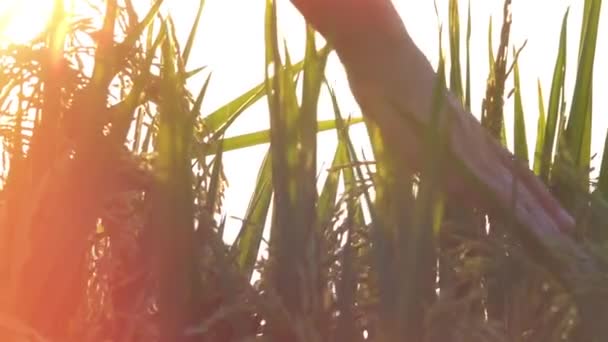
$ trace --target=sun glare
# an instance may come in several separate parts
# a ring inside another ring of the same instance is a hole
[[[54,0],[22,0],[18,1],[10,0],[0,0],[0,45],[12,43],[24,43],[36,37],[36,35],[43,31],[46,24],[52,13]]]

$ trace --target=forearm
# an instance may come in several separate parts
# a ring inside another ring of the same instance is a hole
[[[390,1],[342,0],[291,0],[309,21],[332,43],[346,70],[351,89],[365,116],[374,121],[391,140],[403,148],[404,159],[415,167],[420,168],[425,148],[422,144],[424,137],[419,136],[431,122],[433,100],[438,78],[436,73],[424,55],[412,40]],[[519,220],[540,223],[549,231],[569,229],[574,225],[573,219],[562,209],[539,179],[515,160],[513,156],[488,135],[471,113],[467,112],[459,102],[446,91],[437,129],[448,134],[448,148],[464,169],[460,172],[468,174],[495,195],[492,205],[508,209],[516,198],[515,213]],[[481,200],[488,206],[487,200]]]

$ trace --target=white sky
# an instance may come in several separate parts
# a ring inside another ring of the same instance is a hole
[[[208,113],[263,80],[264,68],[264,0],[207,0],[194,50],[190,60],[192,68],[205,65],[214,73],[204,104],[204,112]],[[541,80],[546,101],[552,77],[562,19],[567,7],[571,6],[568,41],[568,60],[570,65],[567,76],[568,94],[571,94],[576,70],[572,67],[577,58],[583,0],[513,0],[513,20],[511,45],[519,46],[527,39],[528,43],[520,59],[520,68],[529,145],[533,146],[537,116],[536,79]],[[490,16],[494,17],[494,51],[498,43],[502,14],[503,0],[471,0],[473,27],[471,40],[473,113],[478,117],[488,72],[487,49],[488,24]],[[240,152],[228,153],[225,160],[230,186],[226,194],[226,203],[230,215],[242,216],[247,205],[260,162],[266,147],[257,147]],[[432,0],[394,0],[410,34],[435,67],[438,57],[438,36],[437,19]],[[593,152],[601,152],[606,131],[606,93],[608,82],[608,45],[602,42],[608,41],[608,9],[603,5],[595,66]],[[304,21],[287,0],[278,0],[280,31],[287,42],[294,61],[303,57]],[[341,102],[343,113],[359,115],[359,110],[350,93],[338,60],[333,55],[328,66],[328,74]],[[183,37],[190,28],[199,0],[165,0],[166,6],[173,15],[178,31]],[[229,135],[238,134],[266,128],[269,124],[265,101],[261,101],[229,130]],[[49,12],[51,0],[28,1],[21,0],[23,11],[40,17]],[[335,148],[332,143],[334,132],[320,136],[320,163],[327,163]],[[320,119],[334,118],[326,95],[320,103]],[[448,0],[437,0],[441,22],[447,27]],[[465,33],[467,0],[459,0],[460,6],[462,40]],[[18,2],[0,0],[0,16],[5,9]],[[507,102],[507,126],[511,127],[512,100]],[[14,37],[25,28],[20,24],[17,29],[9,32],[8,37]],[[29,21],[27,28],[33,30],[42,20]],[[202,80],[195,80],[192,85],[198,87]],[[446,45],[443,52],[448,53]]]

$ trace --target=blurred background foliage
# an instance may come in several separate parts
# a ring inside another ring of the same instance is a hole
[[[276,4],[266,0],[265,37],[266,61],[265,80],[206,116],[200,115],[211,73],[203,67],[187,70],[205,0],[201,0],[189,37],[177,37],[172,17],[160,13],[161,0],[151,1],[145,10],[136,10],[131,0],[88,1],[82,13],[67,11],[62,0],[55,0],[52,18],[44,32],[28,43],[4,46],[0,56],[0,92],[2,157],[2,182],[0,228],[0,337],[7,341],[567,341],[603,341],[607,306],[603,271],[568,283],[532,256],[535,252],[511,233],[509,213],[490,217],[477,208],[445,199],[431,177],[440,160],[432,161],[425,173],[397,174],[389,153],[400,147],[386,145],[375,126],[358,118],[345,117],[323,71],[332,48],[316,41],[313,29],[306,27],[305,58],[295,62],[277,36]],[[523,108],[517,58],[522,49],[509,45],[510,16],[504,15],[499,51],[488,51],[490,66],[481,122],[500,141],[513,138],[515,156],[528,164],[578,222],[572,239],[604,266],[607,255],[608,159],[603,156],[598,179],[590,179],[593,75],[600,0],[585,0],[578,61],[565,61],[567,24],[565,12],[558,51],[547,51],[547,59],[556,65],[548,95],[538,85],[538,108]],[[240,169],[258,174],[241,227],[227,227],[223,195],[227,182],[222,160],[225,152],[270,143],[260,169]],[[467,109],[478,106],[471,103],[470,53],[471,16],[462,24],[457,1],[449,0],[449,39],[449,51],[442,51],[438,73]],[[270,126],[267,130],[225,138],[225,131],[256,102],[266,100]],[[317,133],[330,130],[338,141],[326,177],[319,177]],[[366,125],[373,155],[362,154],[351,141],[350,126]],[[332,98],[335,120],[317,120],[318,98],[326,90]],[[504,96],[514,96],[514,127],[504,126]],[[568,99],[564,93],[566,68],[577,69],[573,96]],[[186,84],[191,77],[205,78],[201,89],[190,89]],[[228,244],[223,239],[226,229],[238,229],[235,241]],[[536,127],[536,141],[526,140],[525,127]],[[539,112],[539,122],[526,121],[526,112]],[[514,89],[505,89],[506,79],[514,78]]]

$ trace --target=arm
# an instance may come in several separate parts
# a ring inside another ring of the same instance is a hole
[[[390,145],[399,146],[403,151],[394,158],[420,169],[424,160],[424,128],[430,124],[431,102],[438,77],[427,60],[411,39],[390,0],[291,0],[310,24],[332,43],[347,73],[351,89],[365,116],[377,124]],[[514,159],[511,153],[496,142],[479,123],[455,98],[445,91],[440,123],[444,127],[448,138],[447,144],[450,169],[441,180],[448,194],[466,200],[487,210],[512,211],[518,224],[516,233],[527,245],[539,250],[528,249],[530,253],[541,257],[561,278],[576,283],[576,277],[597,270],[598,266],[592,257],[579,247],[565,232],[574,229],[575,221],[559,204],[540,180],[526,167]]]

